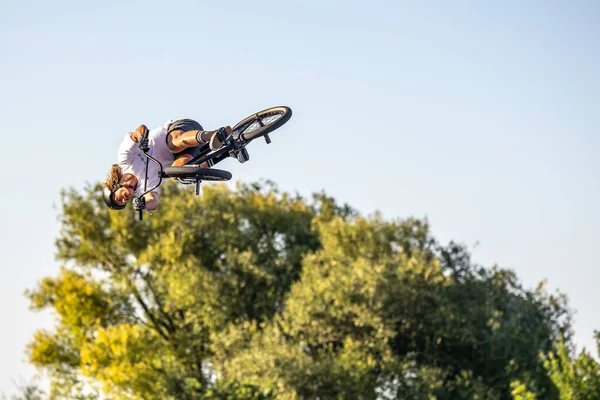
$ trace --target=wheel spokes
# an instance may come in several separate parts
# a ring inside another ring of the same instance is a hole
[[[275,122],[284,115],[278,113],[276,114],[270,115],[262,118],[258,118],[255,120],[239,133],[248,134]]]
[[[275,114],[263,118],[261,122],[261,124],[266,125],[268,125],[276,121],[284,115],[282,114]]]

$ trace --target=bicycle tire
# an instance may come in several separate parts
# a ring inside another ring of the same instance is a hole
[[[234,138],[246,142],[265,135],[279,128],[291,118],[292,114],[292,110],[286,106],[275,106],[255,113],[245,118],[236,124],[232,129]],[[274,116],[280,116],[271,122],[264,124],[264,120]],[[256,125],[260,126],[257,128],[254,126]]]
[[[170,178],[193,179],[199,179],[202,181],[227,181],[232,178],[232,174],[228,171],[210,168],[205,168],[197,166],[187,165],[188,166],[166,167],[164,171],[165,175]]]

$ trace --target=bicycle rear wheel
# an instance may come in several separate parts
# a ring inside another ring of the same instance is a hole
[[[183,165],[185,166],[167,167],[164,170],[165,177],[185,179],[193,179],[191,180],[199,179],[202,181],[227,181],[232,178],[232,174],[228,171],[211,168],[203,168],[198,166],[188,165]]]
[[[236,124],[232,129],[234,138],[243,141],[249,141],[253,139],[267,134],[277,129],[287,122],[292,117],[292,112],[290,108],[286,106],[279,106],[266,109],[256,113],[244,119]]]

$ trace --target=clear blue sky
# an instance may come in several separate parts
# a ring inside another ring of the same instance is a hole
[[[599,328],[600,265],[595,247],[600,236],[600,49],[600,3],[592,1],[455,1],[451,2],[337,1],[104,2],[23,1],[0,2],[0,122],[2,126],[0,206],[3,214],[0,232],[0,322],[0,391],[13,392],[11,379],[28,378],[34,370],[24,364],[24,347],[34,329],[52,325],[51,317],[29,312],[22,292],[43,276],[55,274],[59,267],[53,256],[60,188],[101,180],[114,160],[121,136],[141,123],[154,127],[170,118],[192,117],[209,129],[233,123],[254,111],[281,103],[293,107],[294,117],[267,147],[262,142],[250,149],[251,161],[244,165],[224,162],[238,180],[272,179],[283,189],[307,195],[321,189],[367,214],[379,210],[387,217],[429,217],[434,234],[443,241],[454,239],[472,246],[475,262],[513,268],[528,287],[544,279],[567,294],[575,310],[576,344],[593,348],[592,331]]]

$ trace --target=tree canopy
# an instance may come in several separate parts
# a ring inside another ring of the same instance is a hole
[[[36,332],[27,350],[29,360],[51,379],[50,398],[167,399],[505,399],[520,398],[569,399],[593,397],[563,397],[583,374],[598,387],[598,365],[586,355],[570,364],[570,315],[565,296],[548,294],[542,283],[535,289],[524,288],[512,271],[496,267],[484,268],[472,262],[468,249],[458,243],[441,244],[433,237],[427,220],[414,218],[387,220],[378,214],[365,216],[321,192],[308,198],[281,192],[272,184],[205,185],[199,197],[180,185],[168,182],[161,188],[161,206],[155,215],[138,222],[130,208],[121,212],[107,211],[96,187],[63,191],[56,255],[62,266],[58,275],[46,278],[26,293],[34,310],[51,309],[57,319],[53,329]],[[591,383],[577,393],[594,391]]]

